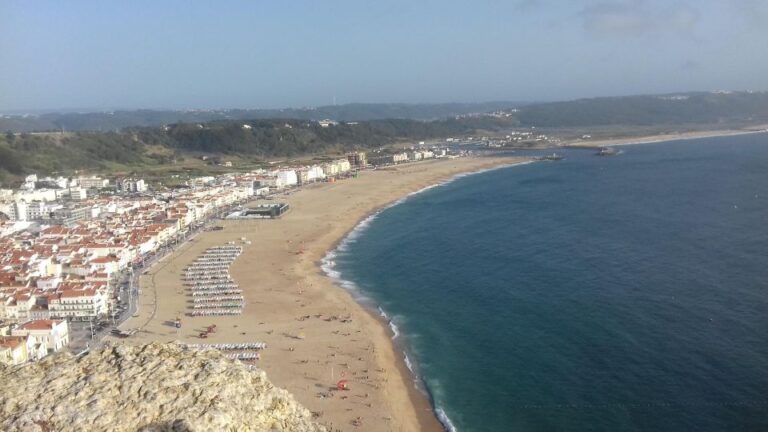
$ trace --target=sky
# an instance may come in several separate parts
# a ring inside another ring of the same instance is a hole
[[[0,111],[73,109],[88,110],[152,108],[158,109],[274,108],[312,106],[357,102],[414,103],[564,100],[587,97],[708,90],[768,90],[768,0],[476,0],[472,1],[394,0],[251,0],[183,1],[177,0],[71,1],[0,0]]]

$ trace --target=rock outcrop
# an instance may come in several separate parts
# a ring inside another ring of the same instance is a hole
[[[0,369],[0,429],[4,431],[296,431],[325,431],[324,427],[313,422],[309,411],[298,404],[288,392],[273,386],[263,371],[228,359],[217,351],[187,351],[178,346],[153,343],[142,346],[110,346],[77,358],[68,353],[55,354],[37,363]]]

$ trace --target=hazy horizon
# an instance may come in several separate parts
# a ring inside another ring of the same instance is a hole
[[[239,110],[293,110],[314,109],[335,106],[362,105],[382,105],[386,104],[397,105],[438,105],[461,104],[509,103],[516,104],[526,104],[552,102],[560,102],[555,100],[549,101],[540,100],[536,101],[487,100],[467,102],[469,101],[421,102],[351,102],[332,104],[334,103],[326,104],[295,106],[245,107],[133,107],[126,108],[122,107],[75,107],[20,109],[8,109],[4,110],[0,109],[0,114],[7,115],[21,115],[25,114],[36,115],[55,113],[100,113],[126,111],[216,111]]]
[[[502,103],[519,104],[519,106],[555,102],[565,102],[573,100],[594,99],[616,97],[624,97],[708,93],[712,93],[720,91],[736,93],[741,92],[768,93],[768,90],[760,89],[756,90],[750,89],[718,89],[704,90],[698,89],[657,93],[601,95],[586,96],[569,99],[535,100],[488,100],[466,101],[404,102],[383,102],[373,101],[337,103],[297,106],[243,107],[73,107],[18,109],[0,109],[0,115],[33,115],[56,114],[80,114],[140,111],[184,111],[193,112],[243,110],[308,110],[336,106],[361,105],[439,105],[462,104],[479,104]]]
[[[548,1],[544,0],[490,1],[468,5],[461,2],[404,2],[337,1],[324,3],[293,1],[283,3],[230,1],[214,4],[189,4],[177,1],[120,3],[35,1],[22,3],[0,0],[0,112],[221,109],[273,109],[311,107],[353,103],[469,103],[493,101],[555,101],[591,97],[724,90],[768,90],[768,54],[761,45],[768,39],[768,3],[755,0],[714,1],[602,0]]]

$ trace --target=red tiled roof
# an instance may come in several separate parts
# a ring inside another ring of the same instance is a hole
[[[81,290],[63,290],[61,293],[61,298],[71,298],[78,297],[91,296],[95,295],[95,289],[83,289]]]
[[[120,260],[119,259],[113,256],[104,256],[106,257],[101,257],[92,259],[91,258],[90,263],[95,264],[102,264],[118,262]]]
[[[61,323],[61,321],[53,320],[34,320],[25,323],[19,326],[20,329],[27,330],[48,330]]]
[[[26,337],[10,336],[0,336],[0,347],[4,347],[14,349],[26,341]]]

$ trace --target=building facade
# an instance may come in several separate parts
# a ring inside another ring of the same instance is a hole
[[[117,181],[117,189],[119,192],[130,193],[135,193],[146,192],[147,188],[145,181],[142,179],[127,178]]]
[[[39,344],[44,347],[47,354],[57,352],[63,349],[69,342],[69,325],[67,321],[63,320],[52,320],[46,319],[44,320],[35,320],[24,323],[11,331],[11,335],[30,338],[32,344]]]
[[[359,168],[363,168],[368,165],[367,157],[365,152],[352,152],[347,155],[347,159],[350,163],[351,167],[359,169]]]

